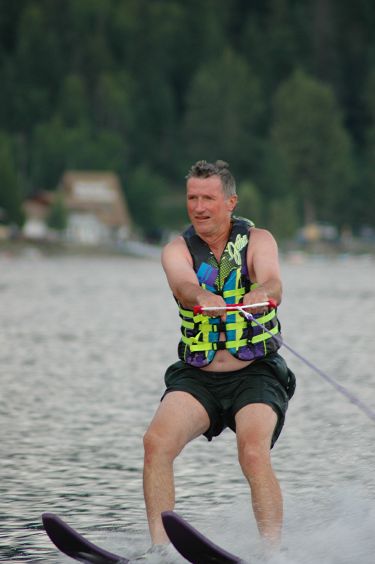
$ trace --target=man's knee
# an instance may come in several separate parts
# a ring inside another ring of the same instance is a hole
[[[240,465],[243,472],[246,476],[250,475],[254,476],[264,471],[264,470],[270,463],[270,457],[269,450],[267,450],[255,443],[246,443],[240,446],[238,454],[239,460]]]
[[[149,428],[146,432],[143,438],[144,451],[145,457],[145,462],[148,463],[160,458],[166,458],[172,460],[176,457],[178,453],[172,442],[169,437],[165,436],[165,433],[161,433],[156,429]]]

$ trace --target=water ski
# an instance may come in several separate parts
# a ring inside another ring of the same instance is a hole
[[[58,516],[52,513],[44,513],[42,516],[43,525],[48,535],[51,540],[59,550],[68,556],[80,562],[95,564],[127,564],[129,560],[116,554],[110,552],[90,542]]]
[[[243,563],[244,561],[215,544],[206,537],[176,513],[172,511],[167,511],[162,513],[163,524],[169,538],[174,546],[183,557],[193,564],[226,564]]]

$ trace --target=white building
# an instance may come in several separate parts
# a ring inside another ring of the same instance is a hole
[[[58,190],[62,196],[68,212],[68,219],[67,236],[69,240],[87,244],[98,244],[120,239],[125,239],[130,235],[131,223],[128,207],[117,175],[109,172],[94,172],[68,171],[63,176],[59,184]]]

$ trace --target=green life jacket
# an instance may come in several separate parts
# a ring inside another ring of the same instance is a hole
[[[178,304],[181,321],[181,338],[178,348],[179,358],[188,364],[198,367],[203,367],[211,363],[217,350],[227,349],[235,358],[246,361],[263,357],[279,348],[279,339],[272,338],[279,333],[279,325],[276,310],[272,309],[265,314],[260,314],[253,316],[273,334],[266,332],[253,321],[248,321],[237,310],[228,312],[225,323],[218,317],[214,318],[201,314],[194,315],[194,312]],[[193,267],[201,287],[211,292],[222,296],[226,304],[242,303],[244,295],[257,286],[250,281],[247,265],[247,252],[250,230],[254,225],[249,219],[233,217],[229,238],[219,263],[207,244],[198,235],[192,225],[182,233],[193,260]],[[222,333],[226,340],[219,340]]]

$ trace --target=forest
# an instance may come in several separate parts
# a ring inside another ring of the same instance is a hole
[[[375,230],[375,1],[371,0],[19,0],[0,0],[0,221],[21,225],[23,199],[44,190],[54,191],[64,170],[110,170],[119,174],[134,221],[145,234],[165,229],[178,229],[185,224],[185,176],[190,165],[199,159],[228,161],[237,182],[239,198],[238,212],[275,232],[280,238],[292,237],[299,227],[316,221],[358,234]]]

